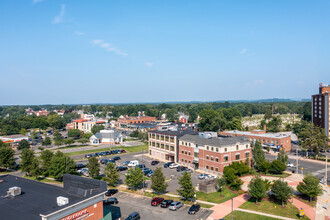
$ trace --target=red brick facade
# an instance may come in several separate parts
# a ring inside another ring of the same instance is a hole
[[[103,201],[102,201],[95,204],[70,215],[63,218],[60,220],[70,220],[79,219],[94,220],[98,220],[103,218]]]

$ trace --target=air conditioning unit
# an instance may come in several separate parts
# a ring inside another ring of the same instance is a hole
[[[17,196],[21,194],[21,188],[19,187],[15,187],[17,186],[9,188],[8,192],[7,190],[7,195],[10,196]]]
[[[58,197],[57,198],[57,202],[58,206],[62,206],[68,204],[69,203],[69,199],[65,197],[60,196]]]

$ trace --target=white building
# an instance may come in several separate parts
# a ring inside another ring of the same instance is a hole
[[[123,137],[122,133],[114,130],[101,130],[101,131],[97,133],[90,137],[90,139],[89,139],[92,145],[97,145],[101,143],[106,144],[110,144],[119,143],[123,142]]]

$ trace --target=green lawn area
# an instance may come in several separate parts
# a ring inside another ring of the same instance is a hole
[[[111,146],[111,150],[116,149],[122,149],[126,151],[128,153],[139,152],[143,151],[147,152],[148,150],[148,145],[146,144],[142,145],[141,145],[129,147],[122,146],[116,147],[112,147]],[[64,153],[69,156],[84,154],[94,153],[98,152],[107,151],[110,149],[108,146],[107,148],[95,149],[87,150],[83,151],[79,151],[67,153]]]
[[[42,182],[47,183],[53,183],[60,184],[62,185],[63,183],[59,181],[49,179],[42,177],[40,177],[36,179],[35,177],[30,177],[25,175],[22,177],[28,179]]]
[[[97,147],[93,145],[70,145],[70,146],[58,148],[59,149],[54,149],[54,151],[65,149],[68,149],[80,147],[86,147],[90,146]]]
[[[295,219],[299,219],[298,215],[299,211],[297,208],[290,203],[287,203],[283,209],[283,206],[282,208],[280,203],[275,203],[265,199],[262,201],[257,205],[256,206],[255,201],[252,197],[251,199],[239,207],[239,208],[251,210],[280,216],[287,217]]]
[[[234,211],[233,214],[233,219],[238,220],[275,220],[278,218],[273,218],[265,216],[249,213],[238,211]],[[232,215],[231,213],[224,218],[226,220],[230,220],[232,219]]]
[[[227,188],[225,186],[224,189],[222,193],[222,195],[221,197],[219,192],[207,193],[209,194],[199,191],[196,194],[198,200],[201,200],[209,202],[216,203],[218,204],[226,201],[232,198],[237,196],[238,195],[234,193]]]

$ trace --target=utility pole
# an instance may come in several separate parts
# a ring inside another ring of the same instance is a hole
[[[298,175],[298,147],[296,150],[296,157],[297,155],[296,160],[296,172]]]

